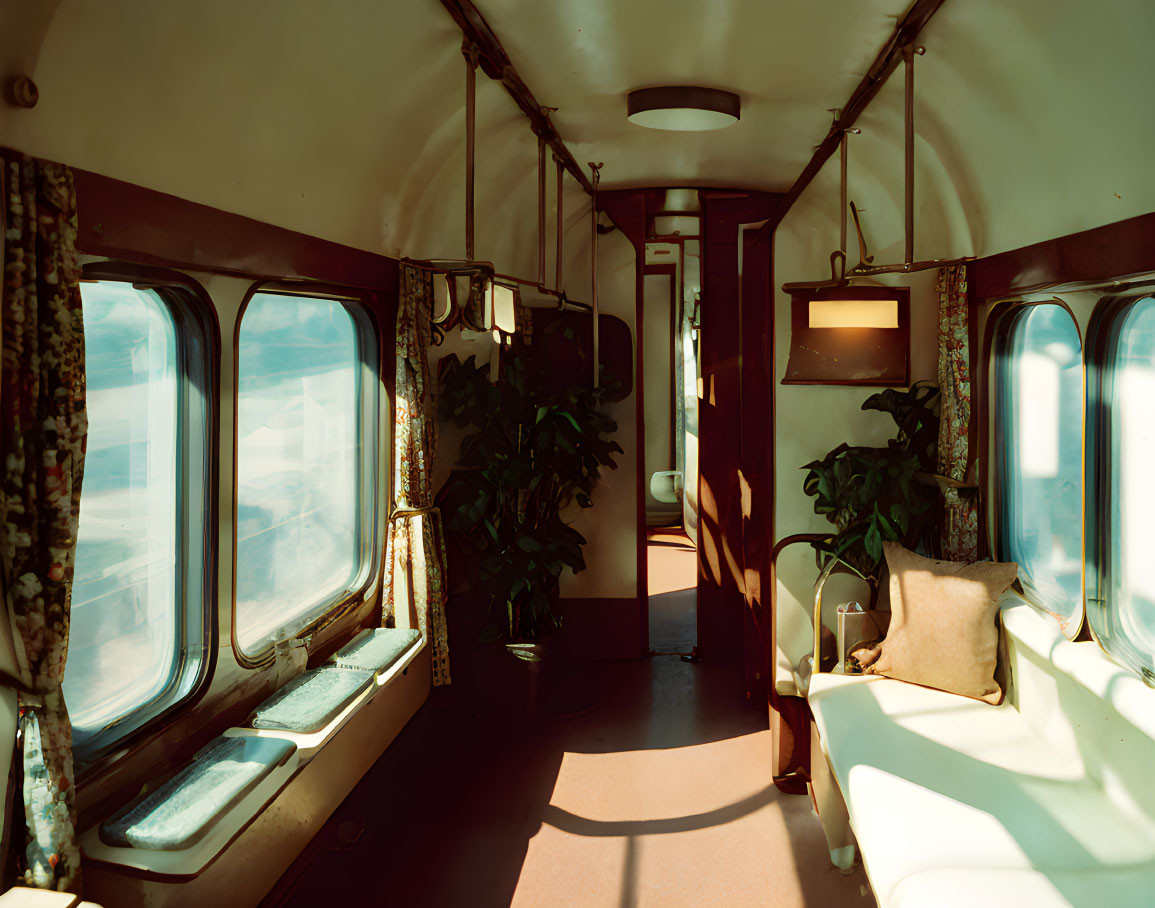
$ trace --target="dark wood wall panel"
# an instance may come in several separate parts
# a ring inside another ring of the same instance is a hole
[[[1071,284],[1095,283],[1142,274],[1155,270],[1155,212],[979,259],[969,265],[969,295],[972,300],[991,300],[1010,295]]]
[[[706,658],[740,655],[745,649],[745,599],[741,448],[743,440],[743,341],[748,330],[757,336],[771,306],[770,286],[751,276],[749,298],[740,306],[738,266],[739,225],[769,218],[777,211],[781,196],[770,193],[703,190],[700,194],[702,214],[702,265],[701,352],[705,399],[699,403],[699,523],[698,650]],[[759,383],[757,361],[771,354],[772,347],[759,353],[751,349],[751,419],[766,408],[764,393],[754,387]],[[772,485],[759,491],[768,502]],[[743,325],[743,309],[748,310],[750,326]],[[773,541],[767,536],[767,549]]]
[[[266,279],[299,278],[396,293],[399,275],[397,259],[335,243],[83,170],[75,170],[79,217],[78,245],[82,252],[143,264],[227,273]]]
[[[743,623],[747,694],[752,701],[767,702],[770,658],[770,613],[773,593],[771,556],[774,531],[774,404],[773,399],[774,325],[772,248],[774,221],[759,229],[746,231],[744,239],[740,332],[741,372],[740,422],[741,430],[739,481],[745,607]]]

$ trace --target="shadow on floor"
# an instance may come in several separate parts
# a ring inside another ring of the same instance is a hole
[[[506,906],[513,902],[531,841],[547,826],[569,837],[580,854],[584,837],[622,837],[626,863],[583,866],[583,874],[612,876],[616,904],[633,904],[653,879],[638,880],[638,850],[650,835],[663,839],[712,827],[723,828],[778,801],[786,822],[780,846],[763,859],[797,882],[790,885],[803,893],[802,905],[871,904],[858,896],[858,881],[838,877],[825,859],[823,836],[807,799],[783,795],[770,785],[767,763],[764,788],[753,795],[703,811],[682,812],[667,818],[604,821],[551,804],[564,760],[593,759],[586,754],[620,754],[657,749],[693,748],[766,732],[765,718],[743,705],[740,666],[724,664],[687,664],[672,656],[647,660],[587,664],[580,670],[593,695],[591,710],[577,718],[529,722],[501,701],[484,705],[462,685],[436,690],[391,747],[371,769],[265,901],[264,908],[312,908],[319,905]],[[597,792],[580,802],[583,814],[603,810],[606,794]],[[559,890],[558,903],[593,904]],[[519,893],[519,904],[551,904],[535,896]],[[709,778],[686,779],[687,786],[710,786]],[[651,897],[649,904],[680,904]]]

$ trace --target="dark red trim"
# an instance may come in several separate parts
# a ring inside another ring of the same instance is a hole
[[[81,252],[143,264],[235,274],[255,278],[320,280],[338,285],[396,293],[399,277],[397,260],[286,229],[83,170],[74,170],[78,201],[79,224],[78,247]]]
[[[745,677],[747,698],[753,702],[767,703],[771,672],[770,627],[771,597],[769,555],[773,538],[774,485],[773,462],[775,431],[770,350],[774,347],[774,298],[772,260],[772,241],[775,222],[768,222],[763,227],[740,234],[744,243],[741,281],[740,332],[740,496],[742,559],[745,582]]]
[[[1047,289],[1078,289],[1079,284],[1095,284],[1114,279],[1124,279],[1155,270],[1155,212],[979,259],[968,265],[970,295],[973,300],[980,302],[1015,294]]]
[[[771,305],[768,284],[745,303],[752,311],[743,313],[738,272],[739,227],[776,217],[782,195],[763,192],[701,191],[702,227],[701,357],[705,396],[699,406],[699,518],[698,648],[703,657],[732,657],[744,653],[746,612],[741,473],[743,444],[750,444],[749,433],[770,430],[743,421],[743,319],[747,314],[753,321],[761,308]]]

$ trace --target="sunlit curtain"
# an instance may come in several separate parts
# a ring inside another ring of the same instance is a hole
[[[75,889],[79,883],[71,728],[61,690],[68,645],[70,609],[87,422],[85,406],[84,339],[78,278],[76,200],[71,170],[65,166],[2,151],[4,194],[3,368],[0,436],[4,468],[0,519],[4,581],[9,608],[24,646],[16,645],[29,690],[19,696],[19,728],[22,742],[23,798],[27,829],[25,883],[43,889]]]
[[[432,401],[434,386],[428,359],[431,337],[432,288],[429,273],[402,263],[396,334],[396,357],[394,487],[397,508],[402,513],[391,522],[387,548],[388,581],[385,622],[392,625],[398,602],[407,609],[411,596],[416,604],[417,619],[422,637],[432,645],[434,686],[451,683],[445,611],[445,551],[441,522],[434,513],[404,517],[404,509],[429,508],[433,503],[431,473],[437,438],[437,427]]]
[[[942,476],[962,482],[967,480],[971,407],[971,390],[966,271],[964,264],[940,269],[937,288],[939,303],[939,343],[938,376],[941,393],[941,419],[938,446],[938,471]],[[943,556],[950,560],[972,561],[977,558],[977,539],[978,521],[977,500],[972,496],[962,497],[957,489],[943,486],[944,501]]]

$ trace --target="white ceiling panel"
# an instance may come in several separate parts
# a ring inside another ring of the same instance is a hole
[[[604,160],[603,185],[725,185],[784,190],[795,180],[832,123],[829,109],[844,104],[906,10],[909,0],[627,0],[477,0],[477,5],[501,41],[516,68],[542,104],[558,108],[552,119],[580,164]],[[680,133],[652,130],[632,124],[626,118],[626,92],[637,88],[688,83],[738,92],[743,105],[741,122],[717,132]]]

